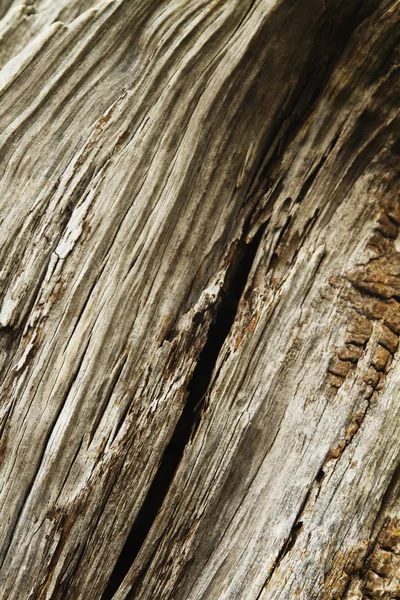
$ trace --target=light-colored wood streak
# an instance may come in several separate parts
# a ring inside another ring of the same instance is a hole
[[[350,599],[368,591],[368,552],[377,560],[399,514],[395,494],[400,445],[397,433],[399,424],[400,244],[398,77],[399,3],[394,0],[343,1],[303,0],[113,0],[75,2],[43,1],[27,3],[0,3],[0,97],[0,457],[0,599],[100,600],[131,528],[137,518],[191,390],[190,383],[212,328],[217,326],[247,247],[256,239],[257,251],[230,331],[219,353],[197,423],[158,515],[113,600]],[[347,564],[356,552],[358,567]]]
[[[56,2],[52,0],[13,0],[0,3],[0,66],[6,65],[9,60],[24,49],[29,42],[46,27],[55,22],[69,23],[95,4],[96,0],[61,0]]]

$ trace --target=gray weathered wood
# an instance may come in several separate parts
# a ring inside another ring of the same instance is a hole
[[[114,0],[74,2],[40,0],[36,2],[0,2],[0,178],[0,403],[0,599],[165,600],[390,599],[400,597],[399,404],[400,364],[397,350],[400,333],[399,67],[400,5],[397,0],[214,0]],[[195,398],[202,374],[208,385],[198,409],[182,426],[195,425],[164,499],[160,490],[159,509],[137,555],[124,542],[146,516],[150,486],[167,466],[169,444],[185,406]],[[234,323],[214,343],[233,309]]]

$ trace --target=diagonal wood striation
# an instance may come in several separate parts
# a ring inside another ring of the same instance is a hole
[[[104,591],[115,600],[331,598],[336,585],[340,599],[357,585],[372,595],[371,573],[394,580],[396,553],[381,541],[397,518],[391,486],[398,462],[399,302],[398,95],[399,4],[394,0],[309,0],[184,0],[18,1],[0,3],[0,191],[0,521],[0,596],[6,600],[100,599]],[[157,496],[141,535],[133,528],[135,550],[125,544],[133,527],[142,523],[152,488]],[[346,560],[334,560],[356,548],[361,568],[345,571]],[[166,474],[165,456],[178,435],[180,440],[173,466]],[[167,481],[161,490],[155,483],[161,475]],[[125,565],[113,571],[120,555]]]

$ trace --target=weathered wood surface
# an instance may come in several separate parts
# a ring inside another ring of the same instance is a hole
[[[2,0],[0,4],[0,66],[3,67],[10,59],[23,50],[30,41],[46,27],[57,21],[61,21],[66,24],[72,21],[86,10],[95,4],[96,0],[16,0]]]
[[[400,333],[399,69],[400,3],[394,0],[236,0],[118,0],[75,2],[41,0],[36,2],[0,2],[0,97],[1,214],[0,299],[1,455],[0,478],[0,599],[162,600],[391,599],[400,597],[400,521],[399,486],[400,364],[397,350]],[[173,475],[173,462],[180,462],[170,485],[156,483]]]

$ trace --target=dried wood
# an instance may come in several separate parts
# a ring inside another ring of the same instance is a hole
[[[400,3],[396,0],[111,0],[6,2],[0,2],[0,243],[0,599],[5,600],[392,600],[400,597],[400,409],[399,394],[400,278],[399,121]]]

